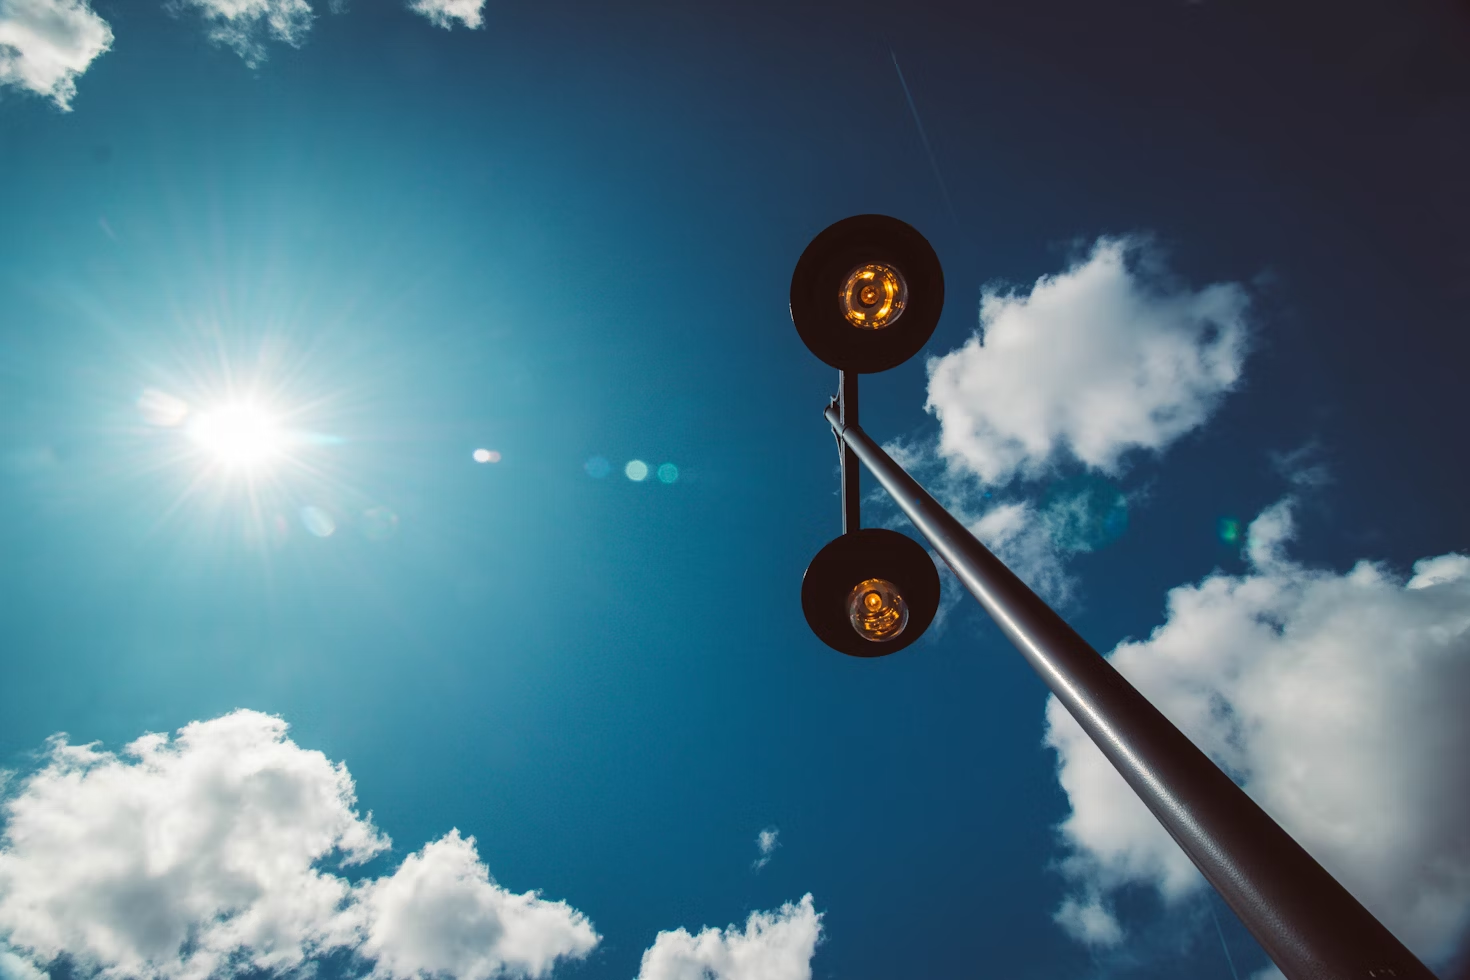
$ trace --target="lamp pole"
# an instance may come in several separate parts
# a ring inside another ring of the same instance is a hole
[[[842,452],[843,535],[817,555],[803,584],[803,606],[814,632],[832,647],[855,656],[881,656],[887,651],[854,633],[837,604],[876,567],[897,586],[893,600],[937,604],[937,583],[927,584],[911,563],[906,568],[886,531],[859,531],[858,462],[866,466],[1167,831],[1242,921],[1289,980],[1434,980],[1432,973],[1302,847],[1111,665],[864,432],[857,420],[857,374],[890,369],[918,352],[937,324],[944,280],[932,247],[910,226],[886,216],[866,215],[840,221],[817,236],[799,260],[792,284],[792,318],[803,340],[816,355],[839,369],[839,394],[824,411]],[[926,628],[934,612],[927,606],[913,630],[895,629],[891,649],[901,649]]]
[[[946,510],[855,423],[844,424],[836,406],[829,406],[824,414],[844,448],[864,464],[1011,641],[1290,980],[1434,980],[1429,970],[1287,833],[1069,625]]]

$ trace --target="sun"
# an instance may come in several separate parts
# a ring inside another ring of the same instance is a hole
[[[276,415],[253,403],[244,402],[224,405],[198,414],[189,427],[189,435],[196,444],[222,466],[234,470],[255,470],[270,464],[281,456],[286,448],[287,434]]]
[[[142,388],[135,401],[136,421],[124,431],[131,440],[126,466],[140,481],[146,481],[157,502],[158,525],[183,519],[208,530],[209,538],[263,550],[261,554],[283,547],[291,534],[303,531],[314,539],[331,536],[338,527],[354,522],[368,536],[396,526],[396,516],[359,483],[360,467],[369,457],[348,444],[363,439],[356,426],[371,415],[350,384],[343,384],[335,362],[320,368],[281,334],[243,335],[227,342],[223,331],[203,331],[201,342],[192,347],[184,344],[142,367],[151,375],[138,378]],[[201,339],[186,331],[184,341]]]

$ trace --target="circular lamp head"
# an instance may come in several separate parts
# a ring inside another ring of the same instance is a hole
[[[866,528],[837,537],[821,550],[807,569],[802,586],[802,606],[809,625],[820,640],[840,652],[857,657],[880,657],[903,649],[924,633],[938,609],[940,585],[937,569],[925,549],[903,534],[888,529]]]
[[[790,315],[802,340],[815,355],[833,367],[858,373],[876,373],[904,363],[924,346],[936,327],[943,304],[944,283],[941,265],[931,246],[914,228],[897,219],[881,215],[858,215],[829,226],[810,243],[798,261],[791,283]]]

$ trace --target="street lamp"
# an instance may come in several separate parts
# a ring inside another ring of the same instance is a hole
[[[808,623],[819,638],[839,652],[858,657],[879,657],[899,651],[917,639],[930,625],[939,605],[940,583],[936,567],[923,547],[899,532],[880,528],[854,529],[833,540],[820,551],[807,570],[802,584],[801,601]]]
[[[920,545],[896,532],[860,528],[858,461],[865,465],[952,570],[1265,949],[1289,980],[1433,980],[1433,974],[1263,810],[1056,613],[899,466],[858,425],[857,377],[895,367],[919,351],[935,330],[943,301],[943,276],[936,253],[915,229],[889,216],[863,215],[837,222],[820,233],[800,256],[791,283],[791,317],[811,353],[839,370],[838,393],[824,411],[841,452],[843,535],[824,547],[806,571],[801,598],[808,623],[823,642],[853,656],[880,656],[917,640],[937,609],[938,575]],[[931,580],[914,568],[914,552],[923,555]],[[891,628],[906,610],[908,620],[887,637],[870,635]]]

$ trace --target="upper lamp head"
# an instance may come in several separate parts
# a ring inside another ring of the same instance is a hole
[[[888,529],[865,528],[839,536],[823,548],[808,567],[802,585],[802,605],[807,621],[818,638],[841,653],[866,658],[885,656],[909,645],[926,631],[938,609],[940,582],[934,563],[924,548],[903,534]]]
[[[799,334],[811,352],[834,368],[857,373],[877,373],[906,361],[922,348],[936,328],[943,304],[943,274],[937,255],[922,235],[903,221],[883,215],[859,215],[835,223],[816,236],[800,257],[792,277],[789,311]]]

